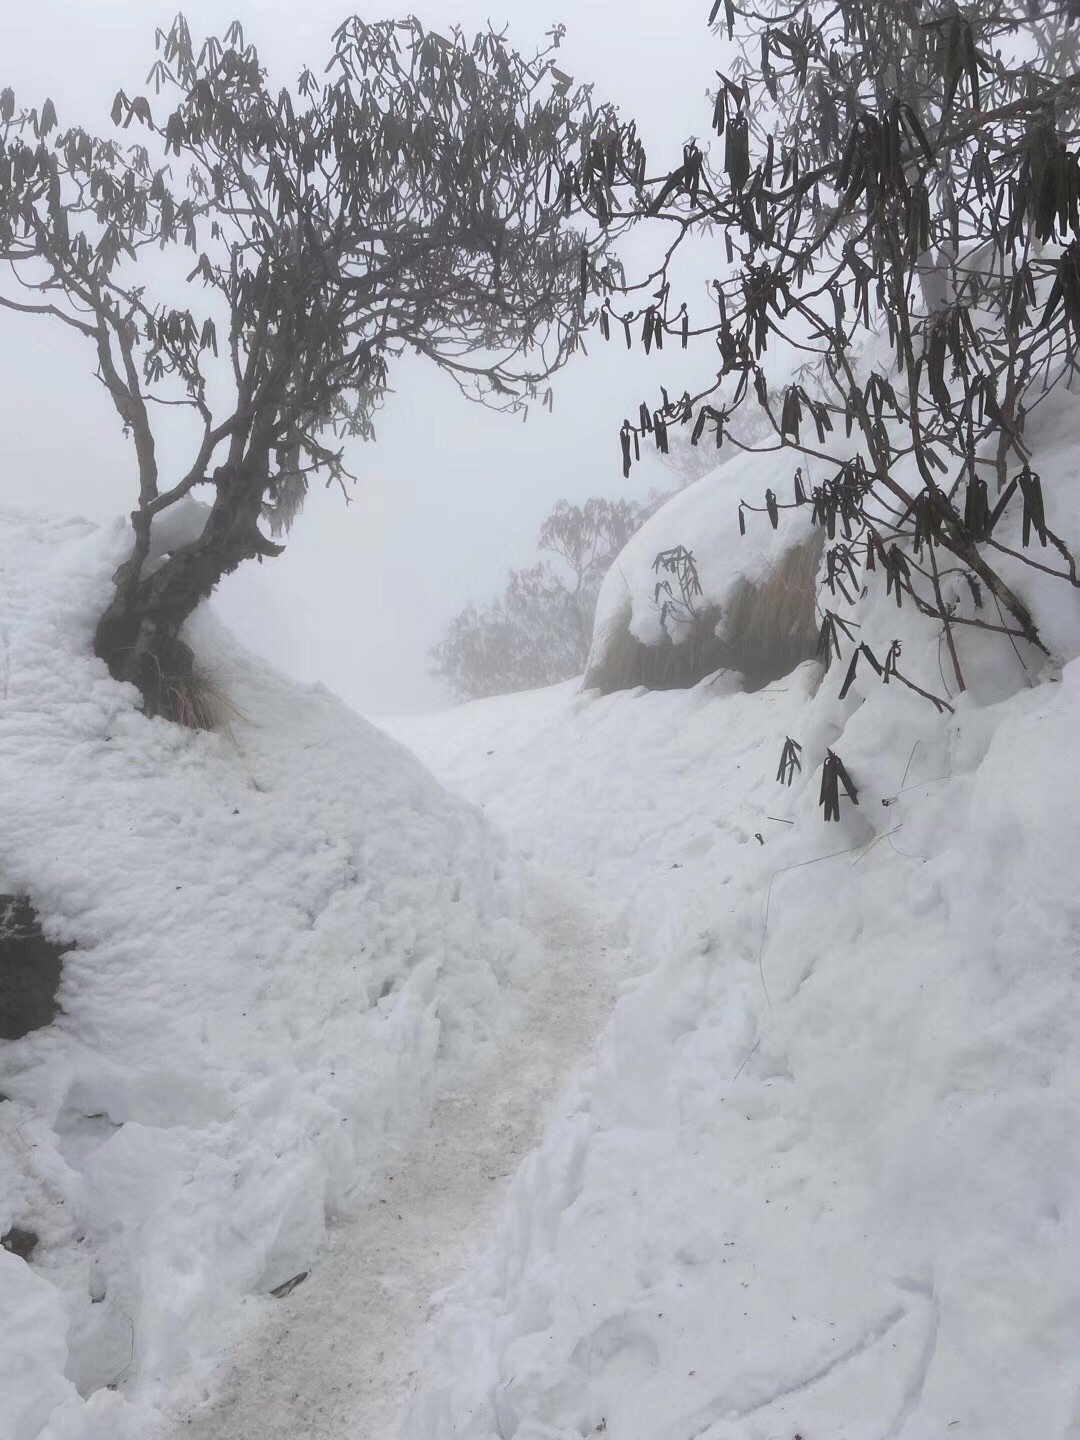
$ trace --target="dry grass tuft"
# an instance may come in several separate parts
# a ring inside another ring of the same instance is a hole
[[[233,725],[245,717],[239,707],[226,695],[213,672],[194,664],[187,673],[171,673],[166,669],[160,669],[154,713],[163,718],[191,729],[220,733],[230,740],[234,738]]]

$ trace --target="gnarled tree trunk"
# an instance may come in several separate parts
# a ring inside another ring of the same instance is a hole
[[[147,715],[169,714],[168,695],[191,678],[193,655],[180,636],[182,628],[199,603],[209,596],[220,580],[247,559],[279,555],[284,548],[263,537],[258,525],[267,486],[268,453],[250,450],[237,467],[221,467],[214,476],[217,494],[201,536],[174,551],[149,573],[145,573],[150,525],[138,511],[132,516],[137,538],[131,559],[117,571],[115,595],[99,620],[95,636],[95,653],[105,661],[114,678],[136,684],[143,698],[143,709]]]

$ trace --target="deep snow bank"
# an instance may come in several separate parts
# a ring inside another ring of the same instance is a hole
[[[524,913],[530,932],[543,939],[543,963],[530,979],[514,1029],[504,1033],[497,1051],[458,1085],[444,1087],[426,1123],[405,1155],[396,1157],[350,1223],[332,1229],[323,1258],[303,1287],[273,1303],[271,1320],[229,1354],[209,1403],[185,1412],[166,1436],[177,1440],[392,1440],[414,1376],[422,1370],[424,1331],[436,1294],[447,1289],[486,1245],[510,1180],[567,1090],[566,1078],[586,1059],[614,1004],[613,984],[621,974],[622,954],[612,945],[589,887],[560,872],[528,865],[523,872]]]
[[[0,520],[0,890],[29,892],[52,933],[79,946],[66,961],[58,1023],[0,1049],[0,1231],[21,1223],[42,1235],[31,1265],[0,1251],[0,1434],[6,1439],[145,1436],[158,1403],[211,1362],[242,1296],[265,1292],[313,1263],[328,1220],[347,1212],[430,1106],[439,1084],[486,1054],[535,958],[517,924],[517,876],[477,813],[443,793],[412,757],[319,688],[301,689],[245,655],[206,617],[196,624],[196,649],[239,714],[233,740],[146,721],[88,651],[92,627],[120,552],[120,534],[4,513]]]
[[[793,1440],[1012,1440],[1080,1438],[1080,902],[1080,777],[1072,751],[1080,728],[1080,661],[1041,667],[1000,640],[966,631],[959,640],[969,693],[950,697],[934,633],[874,588],[851,614],[873,646],[901,639],[904,672],[955,705],[951,715],[863,669],[841,703],[842,663],[817,686],[813,665],[752,696],[728,676],[685,693],[582,695],[572,686],[477,704],[394,727],[436,770],[535,855],[582,867],[622,902],[630,938],[648,974],[619,1004],[569,1113],[522,1168],[485,1259],[454,1289],[431,1336],[429,1360],[402,1433],[411,1440]],[[1072,421],[1064,405],[1043,423],[1034,463],[1053,486],[1056,529],[1079,537]],[[1009,570],[1061,661],[1079,653],[1080,607],[1074,589],[1016,566]],[[824,824],[817,800],[826,748],[835,747],[860,791],[858,806],[843,800],[841,824]],[[802,769],[788,790],[775,781],[785,735],[802,743]],[[699,530],[682,535],[707,574],[711,553]]]
[[[1080,848],[1080,778],[1066,757],[1080,725],[1080,667],[1072,663],[1058,682],[941,721],[909,699],[876,694],[828,727],[863,791],[841,827],[821,824],[812,766],[789,793],[774,785],[776,731],[810,739],[816,716],[799,684],[786,694],[575,697],[568,690],[483,704],[440,720],[417,746],[515,835],[532,834],[534,850],[578,857],[623,898],[630,930],[652,973],[619,1004],[571,1112],[521,1170],[486,1258],[455,1290],[445,1306],[403,1435],[409,1440],[576,1440],[599,1432],[623,1440],[922,1440],[954,1434],[989,1440],[1080,1435],[1080,1056],[1080,906],[1073,873]]]

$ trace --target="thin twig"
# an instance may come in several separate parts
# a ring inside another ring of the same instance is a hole
[[[733,1076],[733,1082],[738,1079],[743,1070],[749,1061],[760,1046],[761,1042],[761,1037],[759,1036]]]
[[[881,840],[886,839],[897,832],[903,825],[897,825],[891,830],[883,833],[867,844],[863,851],[863,854],[859,855],[856,860],[852,862],[853,865],[861,862]]]
[[[961,693],[967,690],[956,650],[949,612],[943,600],[933,538],[927,544],[933,577],[933,586],[936,599],[940,608],[947,643],[957,683]],[[951,693],[942,675],[944,686],[947,693]]]
[[[1025,673],[1025,677],[1030,689],[1034,683],[1030,677],[1029,668],[1025,663],[1011,632],[1007,628],[1005,632],[1008,636],[1013,649],[1020,664]],[[991,591],[1004,629],[1006,624],[1000,603],[995,595]]]
[[[906,783],[913,759],[916,751],[921,741],[917,739],[912,748],[902,779],[901,790]]]
[[[851,853],[863,847],[856,845],[841,850],[783,867],[774,872],[770,879],[767,891],[765,911],[762,932],[759,944],[758,962],[759,976],[770,1011],[773,1007],[764,978],[763,967],[763,952],[769,918],[773,885],[778,877],[792,870],[803,868]]]

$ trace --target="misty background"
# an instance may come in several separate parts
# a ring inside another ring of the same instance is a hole
[[[533,562],[537,529],[557,498],[578,502],[590,496],[642,498],[666,476],[655,460],[634,468],[628,482],[622,476],[617,427],[645,398],[655,404],[660,383],[680,391],[685,360],[671,350],[659,358],[603,342],[594,331],[587,348],[555,379],[553,414],[533,405],[526,422],[470,403],[432,366],[405,357],[390,374],[394,393],[377,419],[377,444],[350,443],[348,462],[358,479],[347,507],[339,491],[313,491],[282,557],[228,576],[217,592],[216,607],[244,643],[298,680],[323,682],[362,712],[392,715],[447,704],[446,692],[428,673],[428,651],[463,604],[485,601],[502,589],[509,568]],[[339,0],[193,0],[178,7],[167,0],[40,0],[5,14],[0,86],[12,84],[21,103],[54,99],[62,126],[75,123],[102,135],[112,132],[109,111],[117,89],[139,95],[155,55],[154,32],[182,8],[195,36],[221,32],[238,17],[275,85],[292,84],[305,62],[319,75],[330,55],[332,31],[358,7]],[[412,7],[428,27],[507,25],[513,47],[529,53],[556,22],[568,26],[559,65],[637,121],[655,174],[677,165],[686,138],[707,141],[710,109],[704,94],[721,60],[706,25],[706,0],[680,0],[665,7],[639,0],[433,0]],[[40,318],[5,315],[0,326],[0,432],[3,436],[0,503],[39,513],[79,514],[103,523],[130,511],[136,499],[136,463],[106,394],[94,377],[91,346]],[[632,269],[657,256],[662,236],[654,227],[624,250]],[[362,10],[366,20],[395,17],[409,9],[378,0]],[[685,383],[702,378],[700,351]],[[171,460],[167,444],[159,452],[165,477]]]

